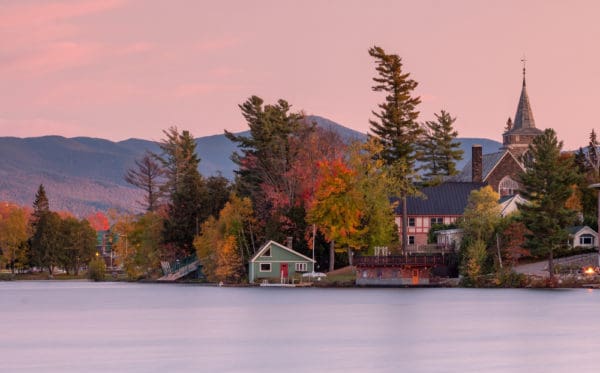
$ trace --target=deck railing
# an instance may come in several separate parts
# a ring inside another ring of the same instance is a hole
[[[427,266],[444,265],[448,263],[448,257],[442,254],[420,255],[407,255],[379,256],[361,256],[354,258],[354,264],[358,267],[385,267],[404,266],[408,265],[415,266]]]

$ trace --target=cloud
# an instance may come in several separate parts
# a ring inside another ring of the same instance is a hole
[[[71,68],[87,64],[94,60],[100,53],[100,49],[99,45],[70,42],[55,42],[30,52],[24,53],[9,60],[0,66],[0,72],[12,74],[15,73],[25,73],[35,75]]]
[[[31,4],[14,3],[12,6],[4,6],[0,7],[0,29],[18,29],[52,23],[59,21],[107,11],[121,6],[126,2],[123,0],[90,0],[86,1],[64,1],[42,2]]]

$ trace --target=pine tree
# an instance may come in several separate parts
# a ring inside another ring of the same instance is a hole
[[[550,276],[553,277],[553,254],[556,249],[567,241],[568,237],[567,227],[575,222],[575,212],[564,207],[573,191],[572,185],[577,183],[578,178],[572,157],[561,157],[562,141],[559,142],[553,129],[546,129],[542,135],[534,139],[528,150],[532,158],[525,163],[526,171],[519,176],[523,185],[522,195],[529,202],[519,206],[524,224],[530,233],[527,233],[525,246],[531,250],[533,255],[548,255]]]
[[[463,151],[460,148],[460,143],[456,141],[458,132],[454,130],[453,125],[456,120],[446,111],[442,110],[439,114],[435,114],[436,120],[425,122],[426,130],[422,147],[422,161],[425,163],[420,167],[426,171],[424,175],[429,180],[439,179],[443,176],[451,176],[457,174],[456,161],[462,160]]]
[[[164,223],[163,236],[163,242],[166,250],[165,255],[171,258],[190,255],[194,252],[193,243],[194,238],[199,232],[200,224],[211,214],[203,208],[202,203],[205,199],[206,190],[205,183],[198,170],[200,160],[196,153],[196,144],[192,135],[187,131],[179,132],[176,127],[172,127],[168,130],[163,132],[166,137],[159,145],[162,151],[162,155],[155,155],[156,159],[162,164],[165,171],[166,180],[165,189],[169,196],[168,211],[168,216]]]
[[[416,177],[415,164],[418,154],[417,149],[423,130],[417,120],[419,113],[416,108],[421,101],[419,97],[413,97],[412,94],[418,83],[410,78],[410,74],[402,72],[402,59],[396,54],[386,54],[381,47],[375,46],[369,49],[369,55],[376,59],[378,77],[373,78],[376,84],[371,88],[376,92],[385,92],[387,95],[384,102],[378,105],[380,111],[372,111],[377,120],[370,120],[371,130],[374,136],[383,144],[384,148],[381,154],[387,165],[392,169],[390,174],[396,181],[395,188],[403,202],[402,223],[404,228],[408,227],[408,221],[406,207],[406,197],[417,192],[413,182]],[[408,244],[408,237],[407,230],[403,228],[402,243],[404,249]]]
[[[287,101],[280,99],[276,104],[266,105],[260,97],[253,96],[239,106],[250,130],[250,136],[237,135],[225,130],[225,136],[236,144],[242,153],[233,153],[232,159],[238,166],[236,184],[236,191],[240,196],[251,197],[258,219],[266,224],[264,236],[277,240],[286,236],[285,231],[287,222],[291,221],[290,212],[296,204],[297,190],[300,183],[290,174],[300,147],[293,146],[294,139],[304,138],[314,130],[314,124],[307,123],[302,113],[291,112],[291,106]],[[278,203],[283,199],[286,203]]]
[[[35,230],[38,223],[41,217],[50,211],[49,206],[49,202],[43,184],[40,184],[36,193],[35,198],[33,205],[33,212],[31,218],[31,225],[33,230]]]

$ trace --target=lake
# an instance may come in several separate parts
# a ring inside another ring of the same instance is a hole
[[[600,290],[454,289],[408,289],[222,288],[193,285],[73,282],[68,281],[25,281],[21,282],[0,282],[0,372],[361,372],[596,372],[600,370]]]

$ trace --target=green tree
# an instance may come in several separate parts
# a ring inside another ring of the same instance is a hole
[[[206,210],[211,216],[218,217],[218,215],[227,202],[232,191],[232,187],[228,179],[219,174],[219,175],[208,177],[206,180],[206,191],[203,205]]]
[[[278,100],[276,104],[264,105],[264,101],[257,96],[253,96],[239,106],[250,130],[250,136],[237,135],[225,130],[226,137],[237,144],[240,151],[233,154],[232,159],[238,166],[236,184],[236,192],[241,196],[247,196],[251,198],[258,220],[264,223],[264,233],[261,238],[269,237],[270,239],[281,240],[286,234],[285,232],[291,210],[296,206],[298,179],[292,176],[290,172],[301,148],[294,145],[296,139],[305,139],[310,132],[314,131],[314,124],[307,123],[302,113],[291,112],[291,106],[286,100]]]
[[[11,208],[6,217],[0,216],[0,250],[2,254],[2,261],[10,266],[13,275],[16,268],[21,268],[27,263],[28,217],[27,211],[24,208],[16,207]]]
[[[196,142],[189,131],[184,131],[180,133],[176,127],[171,127],[168,131],[163,131],[166,137],[160,144],[162,154],[156,156],[165,170],[166,182],[165,187],[169,197],[168,210],[168,217],[164,220],[163,241],[165,248],[165,256],[170,259],[189,255],[194,251],[193,246],[194,237],[199,233],[199,226],[207,218],[209,214],[202,204],[206,197],[206,188],[204,180],[197,169],[200,161],[196,153]]]
[[[61,254],[59,257],[59,264],[69,273],[79,274],[79,271],[82,265],[89,262],[94,257],[97,241],[96,232],[91,226],[89,222],[85,219],[81,220],[71,217],[67,217],[60,222],[60,229],[62,245]]]
[[[475,285],[480,285],[480,277],[483,273],[485,264],[488,256],[486,246],[486,244],[483,240],[477,239],[472,242],[466,247],[465,262],[463,272],[466,276],[470,284]]]
[[[525,246],[531,250],[533,255],[548,255],[548,267],[552,279],[554,270],[553,263],[553,252],[567,241],[568,237],[567,227],[574,223],[575,212],[565,207],[566,203],[573,191],[572,185],[577,183],[577,176],[572,157],[561,157],[562,141],[559,142],[553,129],[546,129],[542,135],[534,139],[533,143],[529,147],[530,159],[526,159],[526,171],[519,176],[523,187],[522,196],[530,202],[519,206],[523,222],[530,233],[526,234],[526,241]]]
[[[383,145],[371,137],[366,143],[355,142],[350,147],[349,161],[350,168],[356,172],[356,186],[364,198],[365,211],[363,211],[362,224],[366,229],[358,238],[352,248],[359,249],[361,245],[372,247],[379,246],[386,246],[397,240],[397,228],[395,222],[394,206],[390,198],[390,179],[380,154],[383,149]]]
[[[35,198],[33,205],[33,212],[31,216],[31,225],[34,231],[38,222],[42,216],[50,211],[49,206],[49,201],[47,197],[45,189],[43,185],[44,184],[40,184],[36,193]]]
[[[435,114],[436,120],[425,122],[426,128],[424,139],[422,146],[422,158],[423,164],[421,168],[426,170],[424,176],[431,181],[440,181],[441,177],[454,175],[458,173],[456,166],[456,161],[462,160],[463,151],[460,148],[460,143],[456,140],[458,132],[454,130],[453,124],[456,120],[447,112],[443,110],[439,114]]]
[[[152,154],[148,152],[140,159],[135,161],[135,167],[127,170],[124,178],[126,182],[143,190],[145,193],[143,201],[138,202],[148,211],[155,211],[161,196],[161,191],[162,179],[164,172],[160,164]]]
[[[42,268],[47,269],[51,276],[54,270],[60,263],[63,252],[63,236],[61,233],[61,218],[56,212],[47,212],[42,214],[37,222],[35,231],[31,239],[31,260],[33,265]]]
[[[382,47],[375,46],[369,49],[369,55],[376,59],[378,77],[373,78],[376,84],[372,87],[373,91],[387,93],[385,101],[378,105],[380,111],[372,111],[377,120],[370,120],[371,131],[384,147],[381,156],[392,170],[389,175],[396,180],[394,186],[403,203],[402,220],[403,227],[408,227],[408,220],[406,208],[406,197],[417,192],[413,182],[416,177],[415,162],[418,156],[417,149],[423,130],[417,120],[419,113],[416,108],[420,102],[420,97],[413,97],[413,92],[419,83],[410,78],[410,74],[402,72],[402,59],[396,54],[386,54]],[[406,248],[408,244],[408,235],[407,230],[403,228],[402,247]]]
[[[117,248],[121,258],[124,258],[123,264],[129,279],[136,280],[143,278],[149,278],[159,271],[160,265],[161,247],[159,243],[161,239],[164,225],[163,219],[157,212],[148,212],[138,217],[134,222],[126,218],[122,221],[116,223],[117,231],[120,235]]]

